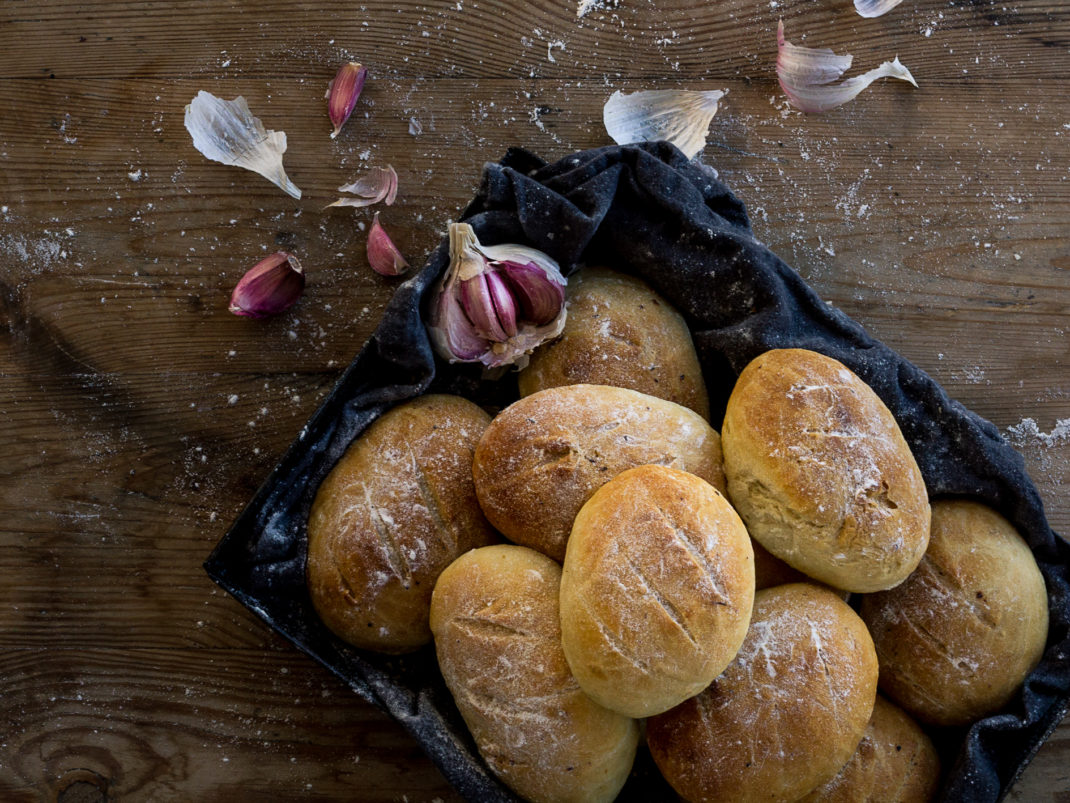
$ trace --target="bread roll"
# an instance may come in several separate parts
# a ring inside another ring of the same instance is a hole
[[[754,594],[754,570],[750,540],[739,517],[720,493],[699,477],[675,469],[651,465],[626,470],[597,490],[577,515],[567,547],[561,586],[562,644],[571,669],[582,689],[598,703],[628,716],[645,717],[665,711],[705,688],[733,659],[746,636]]]
[[[855,751],[871,715],[876,694],[877,662],[871,639],[858,615],[832,592],[807,584],[788,584],[756,593],[751,625],[742,648],[730,665],[706,690],[669,711],[647,720],[647,741],[656,764],[673,788],[688,801],[794,801],[834,777]]]
[[[631,390],[605,386],[579,384],[543,390],[514,402],[494,419],[477,446],[473,468],[477,497],[489,521],[511,540],[541,551],[558,561],[564,560],[566,543],[576,514],[595,490],[625,469],[647,464],[666,465],[696,474],[722,491],[724,486],[719,436],[699,414],[676,404]]]
[[[861,742],[846,766],[830,781],[802,799],[801,803],[925,803],[935,798],[939,786],[940,762],[932,741],[912,719],[897,707],[878,695],[871,718]]]
[[[560,643],[559,605],[560,567],[551,559],[524,547],[500,544],[464,554],[441,574],[433,594],[430,619],[441,673],[487,765],[501,780],[528,801],[612,801],[629,775],[638,741],[638,723],[599,706],[583,693],[569,670]]]
[[[811,577],[838,588],[856,593],[888,589],[903,581],[918,564],[928,543],[930,510],[921,472],[891,413],[871,389],[838,361],[803,349],[770,350],[754,360],[742,371],[728,403],[722,432],[729,497],[753,537],[777,557]]]
[[[1029,549],[1010,523],[986,506],[961,499],[934,502],[930,546],[918,569],[898,588],[863,598],[861,612],[873,636],[881,666],[881,689],[919,720],[940,725],[962,725],[996,711],[1008,702],[1041,658],[1048,631],[1048,608],[1044,580]]]
[[[358,647],[394,653],[412,650],[432,640],[428,622],[431,593],[438,574],[462,552],[499,540],[479,509],[471,476],[472,452],[491,418],[473,403],[456,396],[428,395],[395,407],[380,417],[352,444],[318,489],[308,521],[307,584],[313,605],[326,626],[344,640]]]
[[[708,420],[709,408],[706,388],[688,327],[678,312],[639,278],[601,268],[585,268],[570,278],[567,290],[568,317],[561,336],[537,349],[518,378],[520,394],[525,396],[547,388],[573,384],[598,384],[629,388],[688,407]]]

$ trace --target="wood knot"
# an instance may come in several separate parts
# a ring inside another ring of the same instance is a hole
[[[108,796],[107,792],[109,783],[107,779],[98,773],[87,769],[73,769],[68,771],[59,779],[57,795],[56,799],[57,803],[106,803]]]

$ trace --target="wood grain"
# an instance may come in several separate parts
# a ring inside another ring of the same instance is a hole
[[[301,655],[274,642],[271,649],[0,649],[0,672],[7,680],[6,695],[19,699],[18,717],[4,734],[4,763],[0,772],[0,793],[5,801],[63,798],[76,792],[78,784],[98,788],[110,800],[186,800],[322,799],[399,800],[404,794],[420,800],[457,798],[402,729],[362,702],[337,680],[312,666]],[[364,767],[371,764],[375,786],[366,785]]]
[[[1070,118],[1064,83],[1070,68],[1070,7],[1048,0],[905,3],[883,19],[862,20],[847,1],[620,0],[577,20],[573,0],[451,0],[447,2],[151,2],[9,0],[0,8],[0,295],[0,723],[0,800],[196,799],[453,800],[456,796],[404,731],[278,637],[206,578],[201,563],[370,334],[398,282],[370,272],[363,250],[370,212],[322,209],[370,165],[393,164],[401,177],[398,204],[381,210],[381,220],[412,262],[420,263],[477,188],[482,165],[517,144],[550,159],[606,143],[600,109],[612,91],[667,86],[728,88],[704,157],[748,204],[755,233],[831,302],[935,377],[959,401],[997,425],[1023,454],[1056,531],[1070,534],[1070,437],[1057,427],[1070,418]],[[306,196],[295,202],[256,175],[207,161],[194,150],[183,125],[183,108],[199,89],[246,98],[268,127],[288,133],[287,170]],[[786,106],[772,71],[778,18],[794,42],[852,53],[859,71],[899,53],[921,87],[883,81],[828,115],[804,116]],[[239,320],[225,310],[232,284],[263,254],[279,248],[298,253],[310,276],[307,292],[293,312],[270,321]],[[1056,731],[1013,789],[1010,800],[1070,801],[1070,722]],[[356,114],[336,141],[330,141],[322,94],[339,60],[366,62],[372,72]]]

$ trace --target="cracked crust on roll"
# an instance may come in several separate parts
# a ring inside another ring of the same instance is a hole
[[[464,551],[500,540],[480,511],[470,474],[475,445],[491,420],[476,404],[456,396],[427,395],[393,408],[374,422],[350,447],[321,484],[311,509],[308,526],[307,583],[312,602],[322,621],[340,638],[358,647],[394,653],[412,650],[431,641],[428,617],[432,590],[439,573]]]
[[[564,559],[567,541],[577,512],[598,488],[626,469],[649,464],[668,466],[697,475],[721,491],[725,489],[719,436],[701,416],[685,407],[632,390],[607,386],[580,384],[547,389],[518,400],[495,417],[477,446],[473,468],[477,497],[489,521],[512,541],[536,549],[560,562]]]
[[[861,612],[872,634],[881,663],[881,690],[921,721],[941,725],[962,725],[1001,709],[1011,698],[1042,657],[1048,630],[1048,607],[1044,579],[1028,546],[1009,522],[993,510],[979,503],[962,500],[942,500],[933,503],[932,532],[929,548],[921,564],[906,582],[894,589],[863,597]]]
[[[925,485],[917,464],[891,412],[865,383],[838,361],[805,349],[771,350],[752,361],[742,372],[729,400],[722,432],[728,495],[752,534],[769,552],[810,577],[845,591],[866,593],[891,588],[904,580],[919,563],[928,543],[930,511]]]
[[[835,776],[855,752],[870,718],[876,696],[877,660],[872,641],[861,620],[834,592],[801,582],[763,590],[756,593],[751,625],[741,650],[725,671],[704,691],[669,711],[647,720],[647,741],[658,768],[677,793],[690,802],[796,800]]]

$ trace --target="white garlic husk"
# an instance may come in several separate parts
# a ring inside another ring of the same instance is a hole
[[[853,58],[850,54],[838,55],[829,49],[798,46],[786,40],[782,19],[777,29],[778,51],[776,66],[779,84],[793,106],[806,113],[825,112],[850,101],[879,78],[894,78],[908,82],[917,88],[918,84],[908,69],[896,57],[863,74],[835,83],[852,64]]]
[[[555,261],[543,252],[519,244],[481,245],[471,225],[453,222],[450,226],[450,263],[434,291],[428,328],[432,342],[439,355],[450,362],[480,362],[489,369],[512,365],[521,368],[526,366],[531,352],[544,342],[560,335],[566,320],[564,289],[567,283]]]
[[[287,148],[286,132],[266,130],[259,118],[253,116],[244,98],[240,96],[228,102],[202,89],[185,109],[185,125],[193,140],[194,147],[210,160],[247,169],[262,175],[294,198],[300,199],[303,192],[287,177],[281,160]]]
[[[619,146],[646,141],[667,140],[677,147],[691,160],[705,148],[708,128],[727,90],[646,90],[628,94],[616,90],[603,107],[603,121],[608,134]]]

